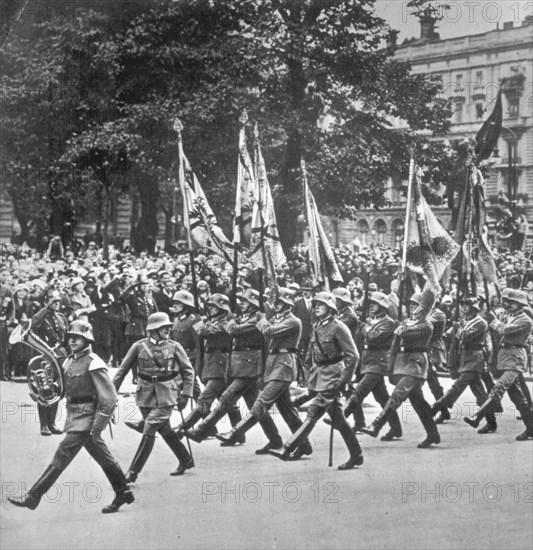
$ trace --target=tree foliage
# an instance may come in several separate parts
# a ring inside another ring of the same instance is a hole
[[[440,182],[439,164],[428,155],[446,155],[444,149],[429,145],[429,138],[447,131],[449,107],[437,97],[440,83],[410,73],[410,64],[394,60],[393,30],[373,13],[373,0],[242,0],[234,3],[221,0],[161,0],[129,2],[122,0],[113,4],[89,2],[67,14],[59,13],[33,28],[31,36],[17,35],[3,56],[3,144],[9,169],[9,190],[16,190],[24,166],[33,168],[28,214],[44,186],[71,197],[81,216],[91,203],[102,209],[98,215],[106,217],[106,199],[112,202],[135,185],[144,206],[137,233],[153,237],[157,232],[156,212],[161,206],[170,217],[169,181],[176,177],[176,134],[171,130],[173,118],[178,115],[184,124],[184,148],[215,210],[228,226],[234,200],[237,161],[238,117],[244,107],[259,125],[262,147],[277,202],[281,239],[288,245],[296,236],[295,221],[301,208],[299,164],[305,158],[312,187],[323,212],[353,217],[358,207],[385,205],[384,193],[391,173],[406,175],[410,145],[415,144],[422,163],[428,167],[428,181]],[[401,118],[410,129],[401,131],[390,121]],[[87,201],[90,196],[105,200]],[[415,133],[424,130],[427,138]]]

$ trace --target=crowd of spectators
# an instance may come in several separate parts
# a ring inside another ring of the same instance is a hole
[[[0,359],[4,378],[21,373],[29,352],[10,348],[8,342],[9,335],[17,325],[30,320],[37,311],[46,306],[47,298],[52,291],[59,291],[62,297],[61,310],[70,321],[84,314],[95,326],[97,352],[109,363],[116,366],[121,359],[129,342],[128,331],[132,324],[132,309],[129,297],[133,295],[143,303],[152,305],[154,310],[165,311],[173,317],[172,296],[179,289],[191,290],[193,283],[189,253],[185,251],[172,255],[159,248],[152,256],[143,251],[137,255],[113,245],[109,247],[108,259],[104,260],[103,249],[90,240],[78,246],[75,253],[69,246],[65,250],[60,241],[52,238],[46,251],[39,253],[33,249],[12,245],[3,245],[0,256]],[[363,247],[342,245],[334,250],[344,283],[352,294],[356,310],[361,314],[365,283],[371,291],[381,291],[393,297],[392,302],[397,302],[398,274],[400,266],[400,252],[384,245]],[[231,295],[233,270],[230,264],[218,256],[197,251],[194,255],[196,286],[200,310],[211,293],[220,293]],[[524,288],[533,296],[533,263],[527,252],[494,252],[501,287]],[[277,270],[277,284],[315,291],[309,275],[305,245],[293,245],[287,252],[287,265]],[[242,261],[238,268],[237,290],[250,286],[257,286],[257,276],[250,264]],[[453,271],[443,284],[442,305],[448,308],[452,308],[456,291],[456,275]],[[415,290],[418,280],[411,276],[411,289]]]

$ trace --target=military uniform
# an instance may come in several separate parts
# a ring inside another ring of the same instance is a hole
[[[319,320],[314,325],[309,348],[306,358],[306,365],[309,369],[308,391],[313,395],[313,399],[309,406],[307,416],[303,424],[284,445],[282,452],[270,452],[283,459],[300,458],[300,454],[292,454],[310,434],[319,419],[327,412],[331,418],[333,425],[340,433],[350,453],[350,460],[338,469],[348,469],[356,465],[361,465],[363,461],[360,445],[345,419],[338,398],[339,390],[350,381],[354,373],[358,355],[353,338],[347,326],[331,315]]]
[[[431,338],[433,328],[431,322],[423,315],[403,321],[396,330],[389,361],[389,370],[391,382],[396,385],[390,398],[381,412],[369,428],[361,430],[375,438],[383,425],[408,397],[416,413],[419,417],[427,433],[426,440],[419,444],[420,449],[428,447],[433,443],[440,443],[440,437],[428,403],[424,399],[422,388],[427,376],[429,368],[428,346]]]
[[[486,361],[484,349],[488,326],[478,313],[470,318],[464,319],[461,323],[459,330],[455,331],[454,337],[457,341],[456,345],[459,355],[458,377],[452,386],[443,397],[436,401],[432,408],[433,414],[444,408],[451,408],[469,385],[480,407],[488,398],[481,377],[486,367]],[[495,431],[497,425],[493,413],[488,416],[490,431]]]
[[[262,318],[256,323],[256,327],[265,338],[270,339],[270,345],[264,371],[260,377],[263,388],[253,405],[249,413],[231,432],[217,436],[223,443],[230,443],[266,416],[271,407],[275,404],[279,412],[293,434],[302,424],[297,412],[291,403],[289,387],[294,378],[296,363],[296,357],[301,331],[301,322],[289,309],[275,315],[269,320]]]
[[[129,480],[134,481],[142,469],[153,448],[155,433],[159,433],[182,464],[190,464],[192,460],[186,449],[172,429],[170,423],[170,419],[174,406],[178,404],[179,387],[177,378],[178,372],[183,380],[182,395],[187,398],[192,397],[194,376],[194,370],[182,346],[171,340],[158,340],[151,337],[135,342],[126,355],[113,380],[115,387],[118,391],[126,375],[135,364],[138,369],[138,383],[136,393],[136,403],[140,410],[144,420],[143,439],[129,469]]]
[[[436,400],[440,399],[444,394],[444,390],[439,381],[437,369],[436,367],[446,362],[445,355],[445,346],[443,338],[446,322],[446,317],[443,311],[437,308],[433,308],[427,317],[428,321],[433,325],[433,330],[429,345],[429,354],[428,352],[429,366],[427,379],[428,387]],[[446,410],[443,420],[447,420]]]
[[[251,410],[259,394],[257,383],[257,377],[261,375],[263,359],[263,337],[256,326],[256,312],[251,312],[226,322],[225,329],[229,336],[233,338],[232,350],[227,367],[225,377],[228,385],[220,397],[218,405],[198,427],[198,428],[189,434],[193,440],[199,441],[216,432],[215,425],[227,412],[231,412],[236,406],[239,399],[243,397],[247,407]],[[277,429],[270,415],[266,414],[259,421],[272,447],[277,447],[281,446],[281,439]]]
[[[117,394],[109,376],[105,363],[88,346],[77,354],[69,355],[64,364],[67,420],[65,426],[66,435],[59,445],[49,467],[29,492],[30,501],[24,504],[13,502],[19,505],[35,508],[43,494],[51,487],[77,454],[83,446],[103,470],[117,496],[128,492],[126,502],[133,502],[133,494],[129,491],[123,471],[110,452],[100,434],[107,425],[117,402]]]
[[[371,393],[383,409],[390,397],[384,379],[387,372],[390,351],[397,323],[384,312],[375,316],[368,324],[364,324],[361,331],[364,338],[360,364],[360,372],[361,378],[347,402],[344,415],[348,416],[353,407],[362,405],[365,398]],[[388,440],[402,435],[401,423],[395,410],[388,419],[391,430],[383,439]]]

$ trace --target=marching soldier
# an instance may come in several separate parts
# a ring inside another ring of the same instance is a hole
[[[219,399],[218,405],[198,427],[189,433],[189,437],[199,443],[210,434],[214,434],[216,430],[215,425],[228,411],[235,407],[239,398],[243,397],[247,407],[251,410],[258,396],[257,379],[262,373],[263,355],[263,336],[256,326],[256,313],[260,309],[259,292],[249,287],[241,294],[237,295],[242,315],[238,317],[231,313],[228,314],[225,328],[227,332],[233,339],[232,352],[227,366],[226,377],[228,385]],[[274,422],[270,415],[266,414],[259,422],[269,441],[265,447],[256,451],[256,454],[265,454],[269,448],[278,448],[283,443]],[[221,446],[233,445],[232,442],[222,442]]]
[[[31,329],[36,335],[52,348],[59,359],[62,362],[67,353],[65,347],[68,324],[67,318],[63,314],[59,312],[63,298],[61,292],[53,290],[48,292],[46,306],[36,313],[32,320]],[[38,413],[40,422],[40,432],[42,436],[49,436],[53,434],[61,434],[62,432],[55,424],[58,407],[58,403],[48,406],[37,404]]]
[[[337,468],[341,470],[347,470],[363,464],[362,451],[355,435],[344,418],[338,398],[339,392],[350,381],[359,357],[353,338],[347,326],[336,319],[337,307],[334,295],[329,292],[320,292],[312,299],[317,320],[313,328],[310,345],[306,358],[306,363],[309,369],[308,387],[313,396],[313,400],[309,406],[307,416],[303,424],[279,450],[270,450],[269,453],[283,460],[295,460],[301,458],[298,448],[309,435],[318,421],[326,412],[330,415],[333,425],[340,433],[350,453],[349,460]]]
[[[264,337],[271,338],[269,352],[262,376],[258,377],[258,382],[262,390],[252,407],[248,415],[228,433],[216,435],[217,439],[225,443],[230,444],[235,441],[258,422],[264,419],[271,407],[276,404],[278,410],[293,434],[303,425],[290,399],[290,385],[294,378],[295,367],[301,330],[301,321],[291,312],[294,305],[293,292],[286,288],[279,287],[274,306],[275,315],[269,320],[265,319],[265,314],[261,312],[256,313],[257,327]],[[312,447],[306,437],[295,452],[300,456],[312,454]],[[266,447],[259,450],[259,454],[264,454],[270,451],[270,440]]]
[[[171,428],[170,419],[174,406],[177,405],[179,410],[183,410],[192,396],[194,371],[181,345],[169,339],[172,324],[167,313],[152,313],[148,318],[147,328],[148,337],[133,344],[122,362],[113,380],[116,390],[118,391],[126,375],[135,364],[138,368],[138,385],[136,393],[136,403],[140,410],[144,420],[143,435],[139,446],[130,466],[127,476],[128,482],[135,482],[153,449],[156,433],[160,434],[180,462],[176,475],[181,475],[194,466],[193,460],[175,432]],[[180,395],[177,379],[178,372],[184,381],[183,390]]]
[[[533,321],[524,311],[524,307],[528,305],[527,292],[511,289],[505,289],[502,294],[503,304],[509,315],[506,322],[499,321],[492,312],[487,314],[491,320],[490,327],[500,338],[499,347],[497,354],[497,370],[501,373],[487,399],[473,417],[465,417],[464,421],[476,429],[484,417],[495,411],[496,405],[500,403],[503,395],[507,391],[511,400],[519,412],[526,427],[525,431],[516,437],[516,441],[524,441],[533,438],[533,412],[520,386],[519,377],[525,370],[527,366],[527,358],[526,343],[533,329]]]
[[[447,321],[446,315],[436,304],[428,316],[428,320],[433,324],[433,331],[429,345],[429,360],[430,362],[427,381],[431,392],[436,400],[441,399],[444,394],[444,390],[439,381],[438,374],[438,367],[446,363],[446,347],[443,338]],[[447,407],[440,410],[440,415],[434,420],[438,425],[450,419],[450,415]]]
[[[115,497],[111,504],[102,509],[103,513],[116,513],[122,505],[134,502],[134,496],[127,484],[125,476],[121,468],[110,452],[101,435],[109,421],[117,401],[117,394],[109,376],[107,366],[91,349],[91,345],[94,341],[90,324],[81,320],[73,321],[68,330],[68,341],[71,352],[64,364],[67,419],[65,426],[66,435],[59,445],[51,463],[26,495],[20,498],[7,497],[14,505],[34,510],[38,505],[43,495],[48,491],[78,453],[84,447],[105,473],[115,493]]]
[[[198,322],[192,326],[204,343],[204,356],[200,377],[205,386],[197,401],[196,405],[189,415],[185,418],[183,423],[174,429],[181,438],[185,430],[193,427],[199,420],[208,416],[212,405],[215,399],[219,399],[226,387],[225,377],[229,354],[231,347],[231,338],[225,330],[226,318],[227,314],[231,312],[229,299],[225,294],[215,293],[210,297],[206,303],[208,314],[208,320]],[[228,409],[227,413],[233,427],[241,420],[240,413],[236,405]],[[213,424],[210,432],[205,437],[216,434],[216,428]],[[238,443],[244,443],[244,437],[240,437]]]
[[[348,416],[354,407],[361,406],[364,400],[371,392],[381,407],[385,407],[390,397],[384,379],[387,371],[389,356],[397,323],[387,314],[389,301],[386,295],[380,292],[372,292],[369,301],[369,313],[371,320],[363,325],[362,332],[364,338],[363,349],[360,364],[360,373],[362,377],[355,387],[353,392],[346,404],[344,415]],[[394,410],[388,419],[390,430],[380,440],[389,441],[402,436],[402,429],[398,414]]]
[[[391,382],[395,384],[395,388],[390,398],[381,412],[368,428],[361,429],[365,433],[376,438],[383,426],[407,398],[421,421],[427,433],[426,439],[419,444],[418,448],[427,448],[434,444],[440,443],[440,437],[429,406],[424,398],[422,388],[427,376],[429,367],[428,346],[432,332],[432,324],[426,319],[434,303],[434,293],[428,288],[422,294],[419,307],[412,313],[411,317],[401,323],[396,329],[389,360],[389,372],[391,372]]]
[[[484,344],[488,327],[487,323],[479,314],[480,308],[479,301],[474,298],[464,297],[459,301],[463,311],[463,321],[455,323],[452,329],[454,337],[457,341],[456,346],[459,351],[459,358],[458,377],[450,389],[432,405],[431,410],[433,415],[442,410],[451,408],[463,392],[469,385],[474,395],[478,406],[482,406],[487,399],[487,393],[481,379],[481,375],[485,368]],[[487,414],[487,425],[477,432],[481,434],[494,433],[497,428],[495,414],[492,412]]]

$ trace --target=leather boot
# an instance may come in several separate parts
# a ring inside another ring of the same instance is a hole
[[[478,430],[478,434],[486,434],[495,433],[497,430],[497,424],[496,420],[495,415],[494,413],[487,413],[486,418],[487,421],[485,426]]]
[[[338,466],[338,470],[343,471],[352,469],[356,466],[362,465],[364,460],[360,445],[354,433],[343,417],[342,420],[336,422],[336,426],[342,437],[350,453],[350,457],[347,462]]]
[[[388,421],[390,426],[389,431],[385,435],[381,437],[381,441],[392,441],[396,438],[401,438],[403,434],[400,420],[398,415],[396,411],[391,413]]]
[[[184,420],[182,424],[173,429],[177,434],[180,438],[184,436],[184,431],[192,427],[196,422],[202,418],[202,413],[200,407],[196,406],[189,414]]]
[[[268,442],[265,446],[261,448],[256,450],[255,453],[257,455],[264,455],[269,454],[269,450],[272,449],[278,449],[283,446],[283,441],[279,435],[278,435]]]
[[[126,483],[134,483],[145,464],[153,449],[155,441],[154,436],[143,435],[139,446],[126,475]]]
[[[115,493],[115,497],[112,503],[102,509],[102,513],[108,514],[109,513],[115,513],[119,511],[120,507],[124,504],[130,504],[135,501],[133,492],[129,486],[127,485],[125,476],[119,465],[116,462],[114,465],[108,467],[104,471]]]
[[[52,436],[51,432],[48,427],[48,414],[47,407],[42,406],[44,405],[37,404],[38,413],[40,424],[40,432],[42,436]]]
[[[525,407],[520,409],[520,413],[523,421],[526,427],[525,431],[517,436],[516,437],[516,441],[526,441],[533,438],[533,413],[529,407]]]
[[[371,436],[375,438],[379,435],[379,432],[384,425],[395,411],[388,403],[381,412],[374,420],[370,426],[361,428],[361,432]]]
[[[297,408],[304,404],[314,398],[313,397],[309,392],[304,392],[299,395],[291,400],[291,404],[296,408]]]
[[[58,403],[56,403],[47,408],[47,418],[48,422],[47,423],[49,431],[54,435],[58,435],[64,433],[60,429],[56,427],[55,422],[57,414],[58,407]]]
[[[446,421],[451,419],[451,416],[447,408],[443,408],[442,410],[441,408],[440,414],[435,419],[435,423],[438,424],[442,424]]]
[[[180,476],[184,474],[186,470],[194,467],[194,462],[191,456],[177,434],[169,427],[168,428],[164,428],[159,432],[164,440],[175,455],[178,458],[179,462],[178,468],[169,475]]]
[[[493,412],[494,403],[490,397],[472,417],[464,417],[463,420],[468,424],[474,428],[478,428],[481,421],[489,412]]]
[[[233,428],[241,422],[242,418],[241,414],[237,406],[227,411],[228,417]],[[244,444],[246,440],[244,432],[241,432],[238,436],[236,442],[240,444]],[[227,443],[221,443],[221,446],[227,446]]]
[[[441,441],[440,435],[430,410],[429,404],[424,401],[421,405],[420,410],[416,411],[426,431],[427,435],[425,440],[418,444],[418,448],[429,448],[433,444],[439,444]]]
[[[215,437],[223,443],[230,445],[234,444],[238,441],[241,434],[243,434],[256,424],[259,420],[252,414],[248,412],[248,415],[237,424],[231,431],[221,434],[217,434]]]
[[[20,507],[26,507],[31,510],[35,510],[39,504],[42,497],[52,486],[59,477],[63,470],[57,468],[52,465],[49,465],[27,494],[22,497],[8,497],[9,502]]]
[[[139,420],[141,421],[125,421],[125,425],[137,432],[142,434],[144,430],[144,426],[145,424],[144,420]]]
[[[280,449],[270,449],[267,453],[284,461],[292,460],[296,460],[302,456],[291,456],[292,453],[296,451],[299,446],[305,442],[316,424],[316,419],[307,417],[299,428],[287,441]]]
[[[187,431],[187,436],[192,440],[198,443],[200,443],[209,437],[216,435],[217,431],[216,425],[218,422],[226,413],[222,408],[218,408],[213,411],[199,424],[193,429]]]

